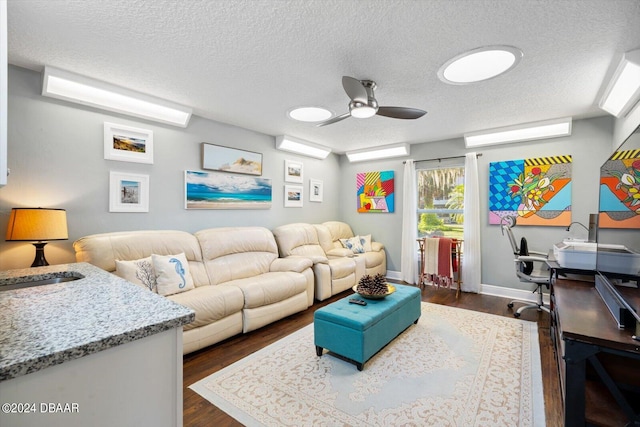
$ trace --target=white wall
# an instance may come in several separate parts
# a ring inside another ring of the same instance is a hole
[[[516,144],[510,144],[473,150],[483,154],[478,160],[481,205],[482,273],[483,284],[523,289],[529,289],[528,285],[520,284],[515,278],[510,246],[497,225],[488,225],[488,170],[489,162],[556,155],[573,155],[572,182],[572,219],[587,225],[589,214],[598,211],[599,168],[612,152],[613,121],[610,116],[584,120],[573,121],[573,133],[570,137]],[[341,193],[341,214],[344,220],[352,225],[355,233],[372,232],[374,239],[383,241],[388,251],[388,270],[400,271],[402,212],[403,158],[390,160],[349,164],[346,159],[341,158],[341,172],[346,191]],[[395,170],[396,209],[393,214],[361,214],[356,212],[355,185],[355,173],[374,171]],[[465,155],[464,142],[462,138],[436,142],[411,145],[411,157],[415,160]],[[531,249],[547,250],[568,235],[564,227],[531,227],[517,227],[514,231],[516,237],[526,236]],[[581,227],[575,225],[571,233],[579,236]]]
[[[177,229],[191,232],[210,227],[256,225],[272,228],[291,222],[321,222],[336,219],[339,215],[339,157],[333,154],[323,161],[276,151],[274,137],[204,119],[194,116],[188,128],[184,129],[128,118],[41,96],[41,74],[20,68],[9,67],[9,88],[8,165],[11,171],[8,185],[0,189],[0,231],[4,233],[11,207],[54,207],[67,209],[69,240],[49,243],[46,248],[47,261],[52,264],[76,261],[72,245],[75,239],[90,234],[113,231],[141,229]],[[267,210],[184,210],[184,170],[201,170],[200,142],[205,142],[263,153],[263,177],[273,179],[273,206]],[[154,164],[149,165],[103,159],[103,125],[105,121],[148,129],[154,131]],[[109,213],[109,174],[110,170],[150,175],[150,213]],[[304,164],[304,208],[283,208],[284,159],[296,159]],[[34,246],[20,242],[5,242],[3,238],[0,242],[0,270],[28,267],[34,259]],[[309,177],[324,180],[324,203],[312,203],[308,201]]]

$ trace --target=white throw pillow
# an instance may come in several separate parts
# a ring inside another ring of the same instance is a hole
[[[370,252],[372,251],[371,238],[371,234],[363,236],[355,236],[360,238],[360,242],[363,247],[365,252]]]
[[[157,292],[156,277],[152,263],[151,257],[129,261],[115,260],[116,268],[115,274],[128,281],[153,292]]]
[[[350,249],[353,253],[364,253],[365,251],[364,247],[361,242],[360,237],[361,236],[354,236],[354,237],[347,239],[339,239],[344,248]]]
[[[156,274],[157,290],[158,293],[165,296],[186,291],[194,288],[193,280],[189,271],[189,267],[188,262],[184,253],[165,256],[152,254],[152,263]]]

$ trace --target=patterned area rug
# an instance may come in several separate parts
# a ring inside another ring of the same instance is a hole
[[[423,302],[421,318],[365,364],[363,371],[358,371],[355,365],[325,352],[321,358],[315,355],[312,324],[194,384],[190,388],[246,426],[428,426],[545,426],[540,356],[536,323]]]

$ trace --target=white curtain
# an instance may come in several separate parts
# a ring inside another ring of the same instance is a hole
[[[415,165],[413,160],[407,160],[404,167],[403,184],[403,210],[401,258],[401,279],[407,283],[414,284],[418,283],[418,255],[417,232],[417,198]]]
[[[464,200],[464,246],[461,272],[462,284],[462,291],[479,293],[481,289],[481,252],[480,229],[480,207],[477,157],[475,152],[466,154],[465,159]]]

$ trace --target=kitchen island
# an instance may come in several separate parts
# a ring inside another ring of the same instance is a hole
[[[131,425],[182,426],[182,327],[194,320],[193,311],[86,263],[76,263],[0,272],[0,426],[64,426],[87,425],[98,426]]]

